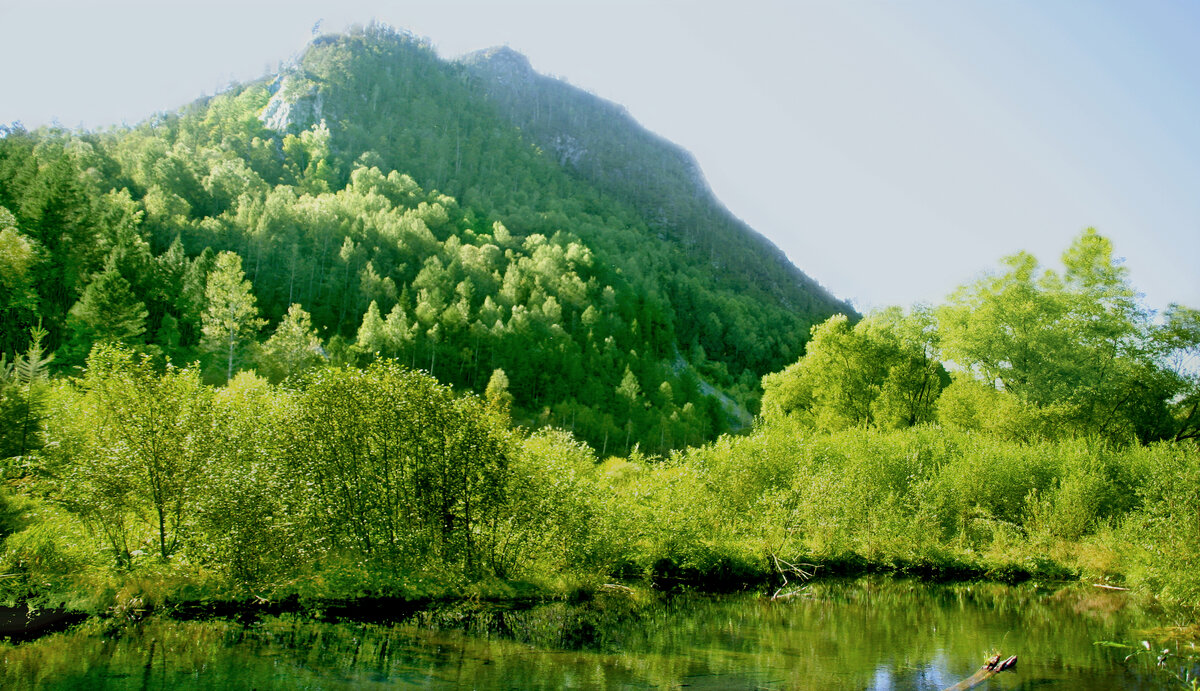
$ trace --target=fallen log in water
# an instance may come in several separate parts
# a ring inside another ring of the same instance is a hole
[[[988,659],[982,667],[972,676],[944,690],[947,691],[964,691],[977,687],[998,673],[1015,668],[1018,659],[1015,655],[1001,661],[999,653]]]

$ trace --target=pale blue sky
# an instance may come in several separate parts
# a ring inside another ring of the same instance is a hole
[[[253,80],[302,49],[318,19],[327,32],[374,18],[430,38],[444,58],[503,43],[526,54],[536,68],[622,104],[645,126],[694,152],[717,195],[735,213],[780,246],[799,267],[860,308],[941,300],[956,286],[993,267],[1000,256],[1026,248],[1051,265],[1074,236],[1090,225],[1111,238],[1152,308],[1176,301],[1200,307],[1200,40],[1200,2],[837,1],[643,2],[313,2],[72,2],[0,0],[0,122],[102,126],[177,107],[234,79]]]

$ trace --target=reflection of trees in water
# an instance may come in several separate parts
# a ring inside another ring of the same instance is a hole
[[[1120,640],[1131,630],[1151,623],[1142,613],[1124,606],[1123,594],[988,584],[931,585],[882,579],[814,582],[809,596],[776,603],[757,595],[711,596],[688,594],[667,597],[607,591],[586,602],[513,606],[455,602],[401,615],[391,622],[318,621],[297,616],[269,617],[246,625],[225,620],[179,622],[159,617],[103,636],[98,623],[2,651],[8,663],[0,670],[1,686],[87,687],[102,684],[143,688],[352,688],[373,684],[414,684],[424,687],[602,688],[688,685],[692,688],[940,689],[971,675],[992,649],[1021,656],[1021,667],[1001,688],[1029,688],[1052,680],[1058,688],[1117,689],[1140,683],[1120,662],[1127,652],[1093,644],[1096,640]]]

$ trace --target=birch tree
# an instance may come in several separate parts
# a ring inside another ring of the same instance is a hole
[[[223,252],[218,255],[213,269],[208,276],[206,295],[207,307],[202,319],[202,330],[205,348],[222,353],[227,359],[227,381],[232,378],[234,361],[238,347],[246,340],[252,338],[265,323],[259,316],[251,286],[243,273],[240,256],[232,252]]]

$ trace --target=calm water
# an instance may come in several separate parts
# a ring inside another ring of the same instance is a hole
[[[267,617],[247,625],[225,620],[191,621],[152,619],[113,637],[81,629],[14,646],[0,646],[0,688],[157,689],[382,689],[386,688],[571,689],[942,689],[971,675],[991,651],[1020,656],[1018,670],[998,675],[986,689],[1159,689],[1163,683],[1146,669],[1124,664],[1125,651],[1094,645],[1094,641],[1127,639],[1157,623],[1127,604],[1124,594],[1081,589],[1055,591],[1031,586],[965,585],[931,586],[887,579],[813,583],[806,597],[774,602],[750,595],[710,597],[686,595],[661,600],[610,592],[582,605],[556,603],[518,610],[475,605],[444,606],[389,624],[315,621],[298,617]]]

